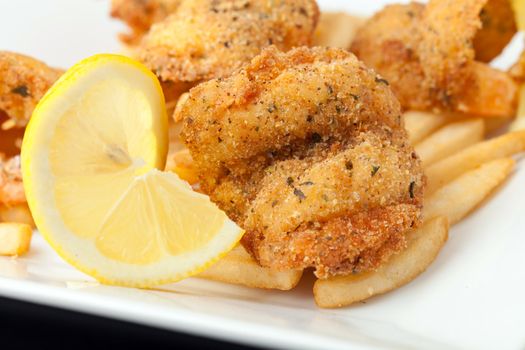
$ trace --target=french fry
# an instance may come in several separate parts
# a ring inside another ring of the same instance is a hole
[[[195,168],[193,160],[190,154],[188,149],[183,149],[183,150],[169,154],[167,163],[166,170],[174,172],[182,179],[186,181],[191,184],[194,184],[198,182],[198,178],[197,171]]]
[[[314,297],[317,305],[324,308],[333,308],[345,306],[394,290],[410,282],[423,272],[435,259],[448,238],[448,224],[446,218],[440,217],[429,221],[419,228],[407,234],[408,244],[406,249],[394,256],[377,270],[365,273],[332,278],[325,280],[317,280],[314,285]]]
[[[475,144],[428,167],[425,171],[427,178],[427,187],[426,192],[427,196],[432,194],[441,187],[464,173],[492,160],[511,156],[517,153],[525,151],[525,131],[516,131],[488,140]]]
[[[358,28],[365,22],[365,18],[355,16],[342,12],[333,13],[329,12],[322,12],[320,18],[313,40],[315,46],[336,47],[347,49],[349,48]]]
[[[197,174],[192,158],[188,150],[182,142],[179,136],[183,124],[172,121],[169,124],[169,150],[165,170],[168,171],[175,172],[182,179],[189,182],[190,184],[194,184],[198,181]],[[188,94],[186,93],[181,96],[181,99],[187,98]]]
[[[21,255],[25,253],[29,250],[32,233],[32,229],[29,225],[25,224],[17,223],[0,223],[0,255],[4,255],[15,256]]]
[[[169,147],[169,152],[170,154],[186,149],[180,138],[180,134],[182,126],[182,124],[180,123],[176,123],[172,121],[170,121],[168,125]]]
[[[449,119],[447,117],[426,112],[414,111],[408,111],[403,114],[403,118],[404,124],[409,136],[409,140],[413,146],[437,129],[446,124]]]
[[[485,126],[485,134],[491,133],[499,130],[503,128],[504,127],[508,127],[510,120],[507,118],[497,118],[493,117],[495,118],[484,118]]]
[[[519,103],[518,107],[517,116],[515,120],[511,123],[510,130],[512,131],[521,130],[525,129],[525,85],[524,85],[520,87],[519,96]]]
[[[464,174],[443,187],[424,200],[423,216],[424,220],[431,219],[438,216],[446,217],[451,225],[458,222],[477,206],[499,185],[504,181],[514,168],[515,162],[512,158],[502,158],[484,164],[479,167]]]
[[[448,124],[443,127],[426,138],[415,146],[415,151],[421,158],[423,167],[427,167],[432,164],[473,144],[477,143],[483,140],[484,134],[484,129],[485,125],[483,119],[471,119]]]
[[[189,97],[189,93],[187,92],[182,94],[176,102],[172,116],[172,119],[177,123],[182,122],[180,111],[182,107]]]
[[[254,288],[288,290],[294,288],[300,280],[303,272],[299,270],[277,271],[263,267],[256,263],[250,255],[245,250],[242,246],[237,246],[223,258],[213,265],[208,269],[197,276],[203,278],[232,284],[236,284]]]
[[[6,222],[23,223],[28,225],[34,228],[35,226],[31,213],[26,203],[20,204],[12,206],[6,207],[8,206],[0,206],[0,222]]]

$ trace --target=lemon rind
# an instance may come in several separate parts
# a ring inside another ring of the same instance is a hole
[[[198,252],[211,249],[210,253],[202,259],[196,259],[187,267],[178,272],[176,268],[166,277],[154,277],[155,267],[146,268],[142,267],[127,269],[131,270],[141,270],[148,273],[133,273],[133,277],[118,277],[106,272],[101,272],[102,269],[115,264],[112,260],[107,258],[106,263],[100,256],[95,259],[102,263],[89,266],[81,262],[73,254],[62,246],[69,232],[65,227],[56,227],[57,223],[64,224],[60,221],[54,221],[48,218],[53,212],[36,202],[37,184],[33,181],[32,170],[33,159],[31,157],[42,140],[45,135],[35,131],[46,126],[46,121],[39,117],[49,111],[45,109],[49,101],[60,95],[74,85],[79,79],[83,77],[100,64],[109,63],[113,64],[118,63],[130,65],[151,78],[159,97],[163,102],[163,96],[161,87],[153,73],[139,63],[123,56],[104,54],[100,54],[89,58],[80,62],[63,75],[58,81],[45,95],[35,109],[34,116],[29,123],[25,134],[30,136],[24,138],[21,157],[24,180],[24,185],[28,200],[28,204],[35,218],[43,237],[58,254],[63,259],[81,271],[96,278],[99,282],[115,285],[129,286],[145,288],[167,283],[175,282],[203,271],[221,258],[235,246],[244,233],[232,220],[226,219],[221,229],[212,240]],[[166,157],[167,145],[157,157],[157,168],[163,168]],[[161,119],[166,123],[160,127],[167,129],[167,116],[164,108],[161,108]],[[165,265],[168,260],[175,262],[180,256],[163,258]],[[219,237],[229,244],[222,246],[214,240]],[[162,275],[166,275],[163,265],[158,264]],[[223,229],[228,233],[228,239],[225,240]],[[126,264],[120,264],[122,268],[126,268]],[[58,236],[53,232],[60,232]],[[174,263],[174,268],[178,265]]]

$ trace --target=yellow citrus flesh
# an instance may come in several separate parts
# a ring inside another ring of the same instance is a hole
[[[204,195],[194,192],[189,185],[174,174],[160,172],[164,167],[168,146],[168,127],[162,91],[155,75],[138,63],[125,57],[113,55],[97,55],[81,62],[69,70],[49,91],[36,108],[26,132],[22,148],[22,169],[27,199],[38,228],[54,249],[66,260],[79,269],[106,283],[145,287],[178,280],[201,271],[230,250],[240,238],[242,231]]]
[[[516,18],[517,23],[519,30],[525,30],[525,0],[513,0],[512,3]]]

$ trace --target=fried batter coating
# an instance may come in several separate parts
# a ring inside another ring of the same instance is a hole
[[[315,0],[193,0],[182,2],[176,12],[157,24],[153,25],[150,31],[144,38],[138,50],[138,57],[165,83],[176,85],[181,83],[194,84],[214,78],[225,77],[247,63],[264,48],[273,44],[284,51],[293,47],[310,44],[319,15],[319,11]]]
[[[176,111],[183,122],[182,138],[188,147],[200,177],[201,188],[246,231],[242,243],[261,265],[278,269],[298,269],[314,267],[319,278],[375,268],[405,246],[405,231],[418,224],[425,182],[419,160],[409,143],[400,118],[400,106],[385,80],[366,67],[347,51],[333,48],[299,48],[283,53],[272,47],[265,50],[242,70],[225,79],[216,79],[199,85],[191,90],[188,97]]]
[[[22,182],[22,177],[20,165],[20,157],[16,156],[5,160],[1,154],[0,157],[0,205],[10,206],[27,202],[26,200]]]
[[[4,111],[10,119],[1,125],[0,129],[8,129],[14,127],[24,127],[27,123],[31,115],[34,108],[40,99],[62,73],[62,71],[52,68],[41,62],[30,57],[19,54],[4,51],[0,51],[0,110]]]
[[[54,82],[62,74],[60,70],[54,69],[37,60],[23,55],[4,51],[0,51],[0,205],[9,206],[20,204],[26,202],[22,181],[19,156],[21,140],[25,126],[29,120],[34,108],[40,99]]]
[[[20,154],[23,135],[25,131],[25,128],[17,128],[13,127],[3,131],[0,127],[0,154],[4,154],[8,158]],[[0,110],[0,126],[5,124],[4,123],[8,126],[11,122],[6,113]]]
[[[120,35],[121,40],[128,44],[137,44],[145,33],[148,31],[152,24],[161,21],[176,10],[182,0],[111,0],[111,17],[118,18],[127,23],[132,33]]]
[[[473,40],[477,31],[481,28],[480,12],[488,0],[431,0],[426,6],[418,3],[388,6],[374,16],[359,30],[351,47],[352,51],[369,66],[375,69],[390,82],[404,109],[428,110],[439,112],[456,112],[481,116],[509,117],[514,115],[517,86],[507,74],[476,61]]]
[[[512,39],[516,32],[517,28],[513,8],[510,0],[488,0],[482,10],[479,16],[482,23],[482,27],[475,35],[473,42],[476,60],[482,62],[489,62],[500,54],[507,45]]]

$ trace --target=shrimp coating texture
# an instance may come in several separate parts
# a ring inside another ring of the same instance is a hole
[[[439,112],[455,112],[480,116],[508,117],[514,115],[517,86],[507,74],[475,60],[474,38],[481,26],[480,14],[487,0],[430,0],[426,6],[418,3],[388,6],[370,19],[358,32],[351,47],[351,51],[367,64],[385,77],[391,84],[393,90],[405,109],[428,110]]]
[[[177,9],[182,0],[111,0],[111,17],[118,18],[127,23],[131,30],[131,34],[123,34],[120,36],[121,40],[128,44],[137,44],[145,33],[148,31],[152,24],[162,20]]]
[[[3,154],[7,157],[11,157],[20,154],[21,149],[22,139],[26,128],[19,128],[13,127],[5,130],[0,129],[0,154]],[[0,126],[5,124],[8,125],[12,123],[5,112],[0,111]]]
[[[20,164],[20,157],[16,156],[5,160],[1,154],[0,157],[0,205],[10,206],[27,202],[26,200],[22,182],[22,178]]]
[[[51,68],[43,63],[27,56],[10,52],[0,51],[0,205],[8,206],[20,204],[26,201],[22,183],[19,154],[21,141],[25,127],[37,103],[62,72],[56,69]]]
[[[8,129],[14,127],[24,127],[28,122],[34,108],[38,102],[50,87],[62,73],[62,71],[52,68],[41,62],[32,58],[19,54],[4,51],[0,51],[0,111],[4,111],[7,115],[9,119],[0,126],[0,129]]]
[[[246,67],[229,78],[212,80],[194,87],[178,110],[183,123],[182,138],[189,149],[199,175],[202,190],[235,221],[246,230],[242,243],[261,265],[277,269],[299,269],[314,267],[319,278],[376,268],[393,254],[404,248],[406,231],[418,224],[425,182],[419,160],[409,143],[400,116],[400,106],[385,80],[366,67],[347,51],[334,48],[296,48],[285,54],[271,47],[265,50]]]
[[[246,64],[264,48],[273,44],[282,50],[287,50],[296,46],[306,45],[310,43],[319,17],[319,10],[315,0],[194,0],[192,1],[183,1],[175,12],[164,20],[154,25],[142,41],[137,51],[140,60],[153,71],[165,85],[191,84],[191,85],[214,78],[225,77]]]
[[[481,29],[476,33],[473,42],[476,60],[483,62],[489,62],[500,54],[511,40],[517,31],[517,27],[513,10],[512,5],[510,0],[489,0],[482,9],[479,15],[482,25]]]

